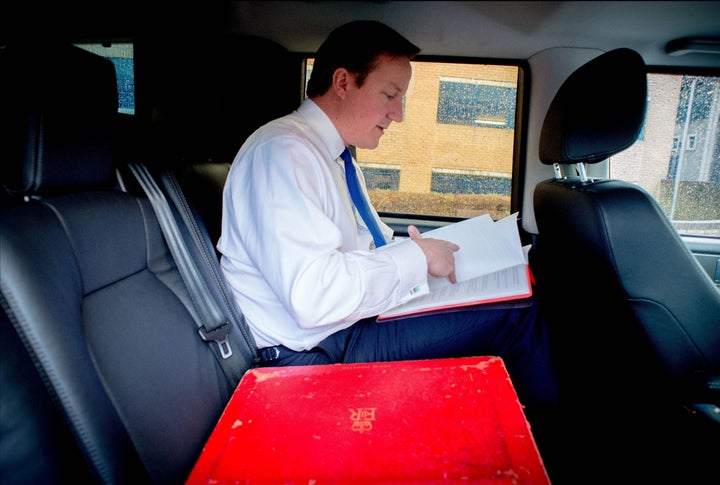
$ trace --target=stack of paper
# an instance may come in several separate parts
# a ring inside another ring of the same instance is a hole
[[[405,317],[440,311],[446,311],[467,306],[527,298],[532,295],[531,276],[528,264],[527,254],[529,247],[522,248],[517,225],[517,212],[498,221],[494,221],[489,215],[479,216],[423,233],[422,237],[447,240],[456,244],[461,248],[455,254],[455,263],[457,283],[453,284],[446,278],[429,277],[429,293],[384,312],[377,320]]]

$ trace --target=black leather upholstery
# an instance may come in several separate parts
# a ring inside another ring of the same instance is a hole
[[[46,388],[41,377],[18,335],[4,311],[0,316],[0,482],[4,485],[20,485],[50,483],[97,483],[97,476],[88,466],[59,408],[54,405],[52,396]]]
[[[218,34],[194,38],[182,44],[174,43],[172,51],[168,51],[163,43],[151,45],[163,54],[154,57],[159,60],[151,66],[153,115],[147,143],[143,145],[151,148],[152,157],[143,152],[143,158],[153,165],[171,170],[186,195],[206,225],[211,241],[216,243],[220,235],[220,223],[222,212],[222,191],[230,165],[243,142],[258,127],[297,108],[302,98],[298,89],[301,58],[293,56],[279,44],[264,38],[242,35]]]
[[[647,87],[644,63],[640,55],[629,49],[621,48],[597,57],[571,74],[555,96],[547,112],[542,128],[539,147],[540,161],[545,164],[597,163],[631,146],[637,139],[642,128],[646,109]]]
[[[111,164],[98,164],[97,159],[111,159],[113,118],[107,114],[117,110],[117,93],[114,87],[114,71],[111,64],[101,63],[85,52],[78,53],[65,47],[41,44],[8,46],[1,57],[0,96],[2,100],[2,115],[0,119],[0,143],[2,158],[2,171],[0,177],[6,195],[18,196],[48,194],[74,186],[95,187],[107,187],[113,184],[113,168]],[[92,75],[79,76],[75,83],[57,80],[63,72],[82,69],[85,64],[94,65]],[[93,98],[97,102],[73,105],[72,100],[79,97]],[[50,63],[41,62],[42,57],[49,57]],[[59,64],[61,59],[65,59],[66,65]],[[84,145],[88,150],[79,150]],[[106,80],[112,75],[113,81]],[[38,56],[38,62],[32,62]]]
[[[0,300],[3,308],[2,335],[15,335],[16,345],[3,344],[2,365],[18,365],[34,382],[3,374],[1,392],[3,453],[13,429],[27,428],[35,421],[36,433],[21,433],[12,449],[29,459],[22,464],[15,454],[0,453],[0,478],[20,476],[21,467],[35,466],[35,457],[63,463],[66,457],[84,456],[84,470],[71,475],[62,467],[37,469],[38,483],[77,483],[88,475],[95,481],[105,483],[180,483],[185,479],[230,395],[232,390],[207,344],[200,339],[184,303],[188,297],[148,201],[115,188],[112,140],[118,100],[112,63],[73,46],[28,48],[10,45],[0,59],[0,132],[0,178],[9,203],[0,212]],[[28,395],[42,381],[48,395],[32,394],[38,401],[23,407],[26,412],[11,415],[4,404]],[[61,430],[44,429],[50,421]]]
[[[155,163],[162,161],[171,164],[206,163],[231,163],[244,140],[261,125],[294,109],[299,105],[302,93],[298,90],[301,57],[293,57],[280,45],[267,39],[250,36],[217,34],[177,41],[169,51],[164,43],[152,43],[155,62],[150,67],[151,94],[153,106],[152,127],[149,144],[155,151],[152,158]]]
[[[231,166],[231,162],[212,162],[208,161],[176,166],[166,172],[172,174],[181,188],[188,201],[192,204],[198,215],[198,219],[204,221],[211,243],[218,257],[219,253],[215,248],[221,233],[221,226],[224,186]]]
[[[554,349],[561,370],[561,400],[566,424],[567,459],[579,473],[590,469],[600,484],[623,477],[645,481],[717,477],[710,457],[718,453],[720,428],[690,420],[685,407],[695,402],[720,402],[717,395],[705,391],[720,367],[720,293],[685,245],[657,202],[641,187],[624,181],[570,177],[541,181],[534,190],[534,205],[538,231],[534,263],[539,293],[550,314]],[[642,127],[646,100],[646,68],[639,55],[628,49],[616,49],[589,61],[565,81],[548,109],[540,142],[540,157],[543,164],[597,163],[627,148],[636,140]],[[714,444],[699,444],[700,437],[712,430]]]

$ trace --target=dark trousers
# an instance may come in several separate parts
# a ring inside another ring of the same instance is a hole
[[[282,346],[268,349],[260,354],[266,357],[263,365],[273,366],[309,365],[408,360],[490,355],[502,357],[514,386],[530,420],[534,412],[544,414],[544,410],[555,409],[557,398],[556,382],[549,355],[546,323],[539,310],[537,301],[533,298],[521,302],[474,307],[465,310],[379,322],[374,317],[362,320],[348,328],[331,335],[309,351],[295,352]]]

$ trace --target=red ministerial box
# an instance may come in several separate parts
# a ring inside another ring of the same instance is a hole
[[[249,370],[238,386],[189,477],[187,484],[275,483],[292,484],[357,483],[369,484],[450,483],[456,482],[480,484],[548,484],[549,480],[530,429],[501,358],[494,357],[462,358],[379,363],[263,368]]]

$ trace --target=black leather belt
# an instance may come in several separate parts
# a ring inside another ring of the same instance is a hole
[[[259,349],[259,356],[263,362],[268,363],[278,359],[280,356],[281,350],[284,346],[278,345],[279,346],[267,347]]]

